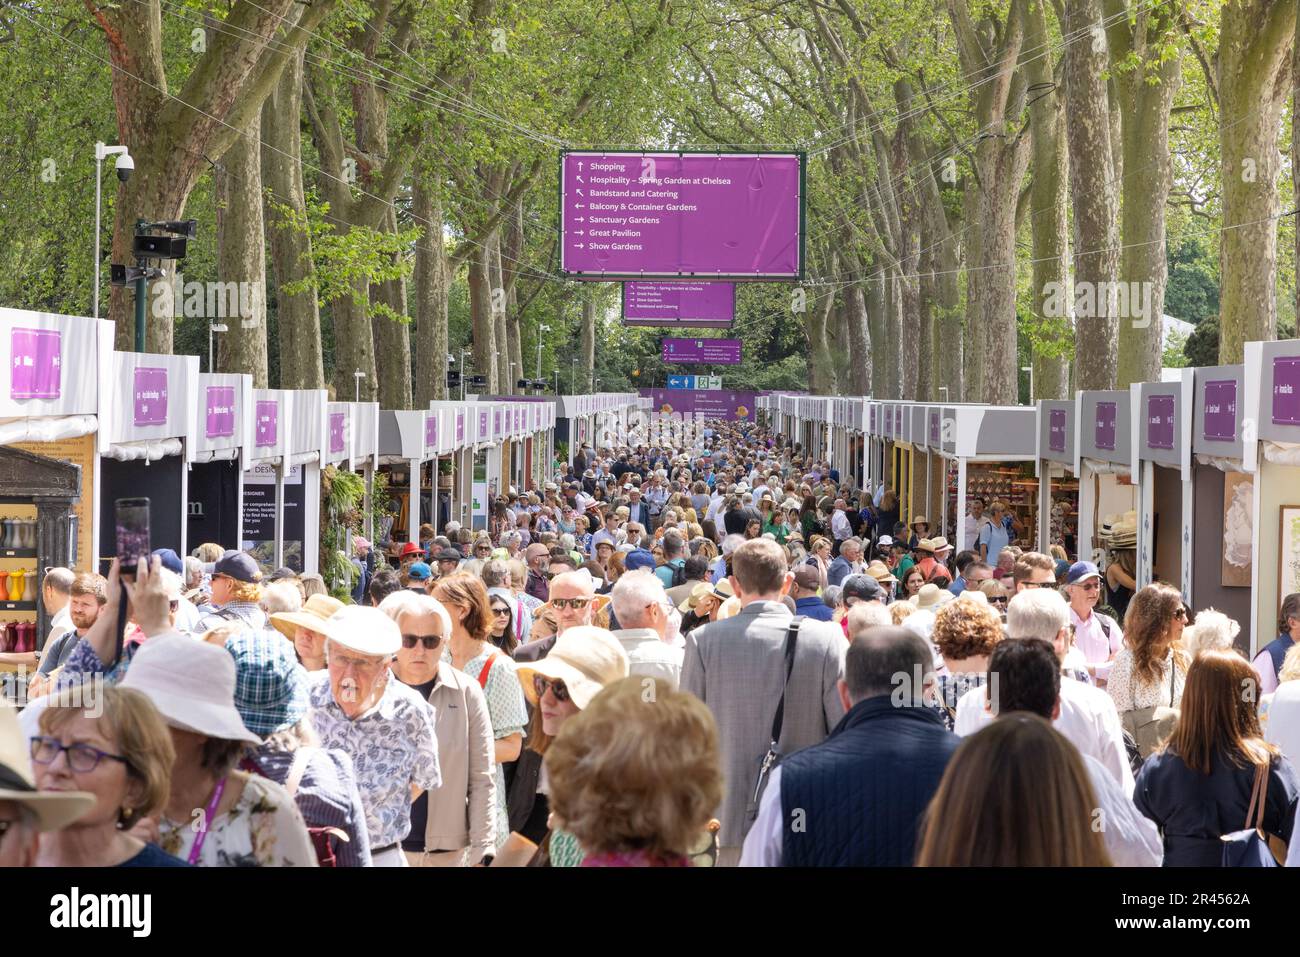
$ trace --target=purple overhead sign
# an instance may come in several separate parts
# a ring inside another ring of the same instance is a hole
[[[233,386],[209,386],[206,390],[206,425],[205,434],[207,438],[228,437],[235,434],[235,390]]]
[[[1094,437],[1094,443],[1097,448],[1112,451],[1116,450],[1116,429],[1117,407],[1115,402],[1098,402],[1096,406],[1096,417]]]
[[[134,410],[133,421],[135,426],[162,425],[167,422],[168,394],[167,369],[160,367],[137,367],[134,371],[133,391],[134,401]]]
[[[427,413],[425,420],[425,433],[424,442],[426,450],[432,450],[437,448],[438,442],[438,436],[439,418],[437,413]]]
[[[738,364],[741,360],[741,339],[695,339],[665,338],[662,347],[662,359],[666,364],[689,363],[722,364]]]
[[[1067,413],[1062,409],[1051,409],[1049,413],[1049,451],[1063,454],[1066,450]]]
[[[12,364],[10,394],[11,399],[56,399],[60,397],[61,375],[61,332],[57,330],[22,328],[13,328],[11,336],[11,354]]]
[[[694,391],[659,389],[641,389],[639,394],[652,398],[654,411],[667,415],[676,414],[701,418],[731,421],[744,420],[755,421],[756,392],[732,392],[720,390]]]
[[[1205,440],[1230,442],[1235,440],[1236,430],[1236,406],[1237,384],[1235,379],[1207,381],[1205,385],[1203,417],[1203,432]]]
[[[276,445],[278,428],[278,402],[274,400],[257,402],[255,415],[256,421],[255,443],[256,447],[272,447]]]
[[[329,446],[331,454],[343,453],[345,446],[345,432],[346,414],[342,412],[329,414]]]
[[[672,277],[732,277],[742,279],[793,279],[802,276],[801,156],[794,154],[721,153],[717,154],[565,152],[561,158],[561,273],[583,279]]]
[[[1288,425],[1300,425],[1300,356],[1274,357],[1273,365],[1272,423]]]
[[[624,282],[623,287],[623,319],[626,326],[703,326],[730,327],[734,320],[735,310],[735,284],[727,282]]]
[[[1173,449],[1175,432],[1175,396],[1158,394],[1148,396],[1147,409],[1147,446],[1153,449]]]

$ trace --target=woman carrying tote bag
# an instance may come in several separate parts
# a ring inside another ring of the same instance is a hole
[[[1114,701],[1124,727],[1133,737],[1143,758],[1149,756],[1173,732],[1178,720],[1189,657],[1178,643],[1189,616],[1178,591],[1161,582],[1143,587],[1132,599],[1124,623],[1125,647],[1117,654],[1106,689]]]

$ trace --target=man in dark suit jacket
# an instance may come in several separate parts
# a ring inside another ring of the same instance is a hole
[[[960,739],[946,729],[938,711],[925,705],[922,694],[933,684],[932,655],[926,642],[908,629],[875,626],[856,634],[847,652],[844,678],[837,687],[847,713],[825,741],[790,755],[773,772],[760,803],[758,815],[745,841],[742,866],[912,866],[919,822]]]

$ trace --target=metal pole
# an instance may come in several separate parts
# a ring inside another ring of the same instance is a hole
[[[135,281],[135,351],[142,354],[145,350],[145,335],[147,288],[147,270],[143,260],[137,259],[137,265],[141,267],[141,274]],[[136,223],[135,234],[142,236],[146,221],[139,218]]]
[[[99,154],[99,145],[96,144],[96,185],[95,208],[94,261],[94,279],[92,316],[98,318],[100,278],[100,266],[101,194],[102,160]]]
[[[575,357],[571,362],[571,394],[576,394],[576,368],[577,360]]]
[[[540,379],[541,369],[542,345],[541,330],[539,327],[537,350],[537,358],[535,379]]]
[[[208,370],[209,374],[213,372],[214,364],[214,357],[213,353],[214,343],[214,336],[213,325],[211,321],[209,321],[209,339]]]

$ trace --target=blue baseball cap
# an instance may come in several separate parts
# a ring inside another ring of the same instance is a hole
[[[415,581],[426,581],[431,577],[432,573],[430,566],[424,562],[413,562],[408,568],[407,571],[408,578]]]
[[[656,566],[654,555],[649,550],[643,549],[635,549],[626,555],[624,562],[625,570],[629,572],[642,569],[649,569],[653,570]]]
[[[170,548],[157,548],[150,554],[159,557],[161,566],[179,575],[183,574],[183,563],[175,551]]]
[[[1086,561],[1078,561],[1069,567],[1066,580],[1066,585],[1073,585],[1094,577],[1100,579],[1100,573],[1096,564]]]

